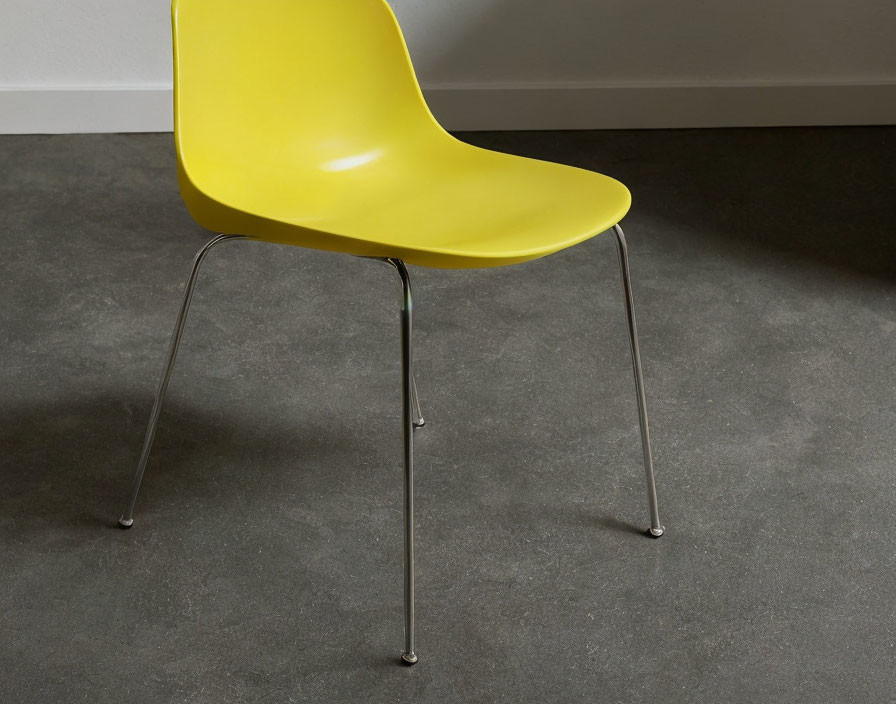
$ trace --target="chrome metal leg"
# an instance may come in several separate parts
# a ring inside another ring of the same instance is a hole
[[[418,659],[415,652],[414,631],[414,507],[413,484],[413,452],[414,408],[415,400],[411,343],[413,310],[411,288],[408,272],[402,260],[390,258],[385,261],[395,267],[401,279],[403,294],[401,316],[402,421],[404,481],[404,550],[405,648],[401,657],[406,664],[415,664]]]
[[[133,512],[156,431],[163,403],[183,332],[188,312],[200,267],[207,253],[217,244],[225,240],[242,239],[241,235],[218,235],[210,240],[197,254],[193,262],[191,272],[187,282],[181,307],[171,339],[163,374],[156,395],[127,506],[119,521],[120,528],[130,528],[133,524]]]
[[[641,434],[643,455],[646,475],[651,526],[648,533],[655,538],[661,537],[665,530],[660,521],[655,483],[644,387],[631,285],[626,242],[622,229],[618,224],[613,227],[620,265],[630,346],[636,388]]]

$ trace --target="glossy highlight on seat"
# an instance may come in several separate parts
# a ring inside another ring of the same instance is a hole
[[[611,228],[625,216],[631,202],[629,191],[615,179],[582,169],[490,151],[463,143],[447,133],[430,113],[417,82],[401,32],[389,5],[383,0],[173,0],[172,11],[174,44],[175,130],[180,187],[189,211],[201,225],[216,232],[363,256],[401,259],[410,264],[447,268],[501,266],[530,260],[563,249]]]

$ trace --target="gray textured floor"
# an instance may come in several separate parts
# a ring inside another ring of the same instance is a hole
[[[0,137],[0,354],[0,700],[11,702],[863,702],[896,702],[894,479],[896,475],[896,129],[467,134],[475,143],[606,171],[630,185],[636,202],[627,220],[666,537],[649,541],[636,418],[613,244],[606,236],[543,260],[502,270],[460,272],[415,269],[419,382],[428,427],[417,435],[419,666],[395,664],[402,644],[397,279],[386,266],[347,257],[251,243],[225,244],[210,258],[202,278],[133,531],[116,529],[189,260],[206,235],[189,218],[178,197],[170,135]]]

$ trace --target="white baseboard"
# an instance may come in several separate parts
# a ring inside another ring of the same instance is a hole
[[[833,83],[706,83],[620,84],[462,85],[433,86],[425,92],[433,113],[451,130],[624,129],[855,125],[896,124],[896,85],[895,81]]]
[[[459,84],[430,86],[424,91],[435,115],[450,130],[516,130],[732,127],[896,124],[896,79],[864,82],[821,83],[700,83],[618,84],[568,83],[514,84]],[[46,88],[0,88],[0,133],[161,132],[172,130],[171,88],[164,85],[149,86]]]
[[[118,86],[46,88],[0,88],[0,134],[34,134],[120,132],[164,132],[173,130],[172,88],[165,85],[145,86]]]

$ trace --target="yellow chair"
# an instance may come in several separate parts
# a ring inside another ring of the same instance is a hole
[[[173,4],[175,136],[181,192],[191,214],[202,226],[219,233],[197,253],[186,287],[127,506],[119,522],[125,529],[133,524],[133,511],[201,262],[212,247],[225,240],[244,238],[320,249],[387,261],[399,272],[403,294],[401,315],[404,463],[405,637],[404,662],[417,662],[414,643],[413,430],[423,425],[414,382],[411,352],[412,300],[407,264],[443,268],[499,267],[542,257],[611,229],[614,233],[620,261],[648,488],[651,536],[660,537],[664,530],[658,516],[643,386],[624,235],[618,224],[631,205],[627,188],[609,177],[577,168],[494,152],[465,144],[448,134],[431,115],[420,91],[400,29],[385,0],[174,0]]]

